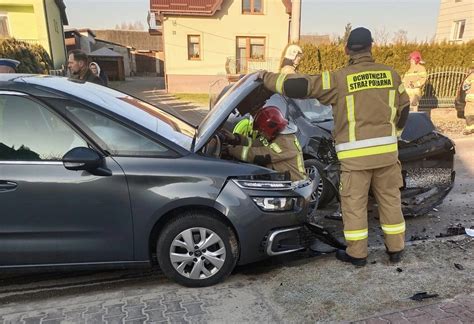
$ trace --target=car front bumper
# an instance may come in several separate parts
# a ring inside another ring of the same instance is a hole
[[[300,182],[298,187],[288,190],[275,191],[242,189],[233,181],[229,180],[216,201],[217,207],[228,219],[234,228],[238,237],[240,249],[240,255],[239,264],[245,264],[261,260],[269,256],[294,252],[305,248],[303,242],[304,232],[303,225],[306,219],[312,192],[315,185],[315,181]],[[281,197],[296,198],[297,202],[293,210],[282,212],[274,212],[262,211],[255,203],[251,197]]]

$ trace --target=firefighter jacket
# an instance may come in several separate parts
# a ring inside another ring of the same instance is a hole
[[[295,181],[302,180],[307,178],[304,166],[302,150],[298,140],[294,134],[279,134],[274,140],[270,142],[261,135],[254,139],[240,135],[233,134],[240,137],[241,145],[233,146],[228,146],[229,154],[235,158],[242,161],[257,164],[274,170],[280,172],[288,172],[290,176],[291,181]]]
[[[292,65],[286,65],[281,68],[280,73],[292,74],[296,73],[296,70],[294,66]]]
[[[474,72],[472,72],[462,83],[459,91],[455,101],[455,107],[458,112],[458,116],[464,116],[468,114],[474,115]]]
[[[411,65],[408,71],[404,74],[402,82],[409,93],[413,88],[419,91],[421,91],[422,90],[426,82],[427,78],[427,74],[426,70],[424,66],[420,64],[415,64],[417,65]]]
[[[279,74],[266,72],[262,75],[265,87],[271,91],[277,92],[292,98],[316,98],[323,104],[332,105],[335,124],[333,132],[335,138],[337,155],[343,169],[350,170],[363,170],[379,168],[396,163],[398,159],[397,130],[403,128],[409,110],[409,98],[398,74],[390,67],[375,63],[370,52],[351,56],[348,66],[334,72],[325,72],[319,75]]]

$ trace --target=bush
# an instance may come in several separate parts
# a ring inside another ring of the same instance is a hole
[[[19,73],[48,74],[53,65],[49,56],[45,49],[40,45],[34,45],[21,41],[11,38],[13,39],[8,39],[0,40],[0,57],[14,59],[21,62],[17,69],[18,74]]]
[[[410,64],[408,58],[409,54],[416,49],[421,52],[427,69],[443,66],[469,67],[473,58],[474,48],[474,41],[465,44],[433,43],[423,43],[419,44],[413,43],[388,45],[384,46],[374,46],[372,52],[376,62],[391,66],[400,74],[405,73],[408,69]],[[316,45],[308,43],[301,44],[304,54],[303,58],[298,69],[300,73],[315,74],[327,70],[332,71],[342,67],[347,64],[348,59],[344,51],[344,46],[335,44]]]

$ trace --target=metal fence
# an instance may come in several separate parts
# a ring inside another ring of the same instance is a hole
[[[469,72],[469,68],[457,67],[437,67],[427,71],[428,75],[426,83],[423,90],[423,94],[418,107],[425,109],[438,108],[447,108],[454,107],[454,102],[460,86],[463,81],[467,76]]]
[[[280,58],[276,58],[268,57],[263,60],[252,60],[247,58],[243,58],[227,57],[226,63],[225,65],[226,73],[230,75],[233,74],[242,74],[251,73],[260,70],[265,70],[274,72],[278,71],[279,66],[280,62]]]
[[[55,70],[49,70],[49,74],[51,75],[58,76],[66,76],[66,69],[57,69]]]

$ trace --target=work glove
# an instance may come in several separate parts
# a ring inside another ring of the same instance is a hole
[[[264,77],[267,72],[266,70],[259,70],[257,73],[257,79],[262,80],[263,82],[264,78]]]
[[[225,129],[220,129],[217,134],[223,143],[225,143],[233,145],[238,145],[240,142],[240,137],[235,135],[229,131]]]

